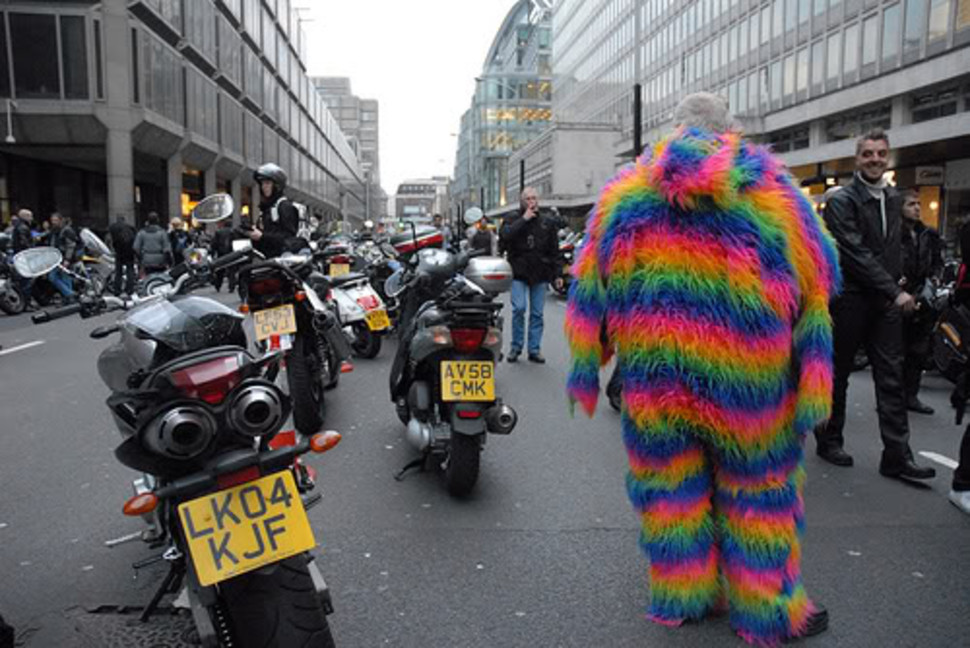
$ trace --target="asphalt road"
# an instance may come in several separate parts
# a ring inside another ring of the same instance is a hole
[[[387,396],[386,380],[395,343],[390,339],[376,361],[359,361],[329,398],[328,426],[343,432],[343,442],[329,454],[310,459],[318,469],[323,502],[309,512],[320,549],[320,566],[332,589],[336,611],[329,619],[339,647],[618,646],[742,646],[723,618],[675,630],[652,625],[642,617],[648,595],[646,564],[637,547],[638,525],[624,494],[625,459],[617,416],[603,402],[595,419],[570,418],[563,394],[566,351],[561,331],[563,303],[551,297],[546,310],[545,367],[526,362],[500,365],[498,391],[520,412],[520,423],[511,436],[488,439],[480,482],[471,498],[451,499],[435,474],[411,473],[399,483],[391,475],[413,457]],[[98,353],[111,341],[86,338],[99,321],[71,319],[34,327],[22,316],[0,318],[0,499],[0,612],[15,626],[21,644],[29,646],[175,645],[150,638],[113,607],[145,605],[162,575],[159,567],[134,574],[130,563],[152,555],[139,541],[108,549],[103,541],[140,530],[139,522],[120,515],[134,474],[114,461],[112,451],[119,438],[102,403],[108,394],[94,368]],[[970,647],[970,520],[945,501],[952,470],[937,464],[939,476],[922,489],[878,476],[879,447],[871,380],[865,371],[852,377],[846,447],[856,456],[855,468],[839,469],[818,461],[809,445],[804,571],[810,595],[830,609],[831,629],[805,646]],[[928,376],[922,396],[939,413],[912,417],[913,449],[955,459],[960,435],[948,407],[948,385],[941,377]],[[33,342],[43,343],[9,352],[12,347]],[[114,643],[102,637],[110,628]]]

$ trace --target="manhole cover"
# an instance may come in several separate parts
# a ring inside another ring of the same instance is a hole
[[[197,648],[199,643],[191,616],[187,611],[161,607],[145,624],[138,620],[143,608],[125,607],[105,607],[77,612],[74,617],[77,630],[82,640],[82,645],[101,648]]]

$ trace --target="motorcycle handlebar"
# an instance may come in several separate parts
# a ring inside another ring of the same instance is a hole
[[[35,313],[31,316],[32,321],[35,325],[48,322],[65,317],[71,316],[81,312],[82,308],[81,303],[75,303],[55,309],[47,311],[42,311]]]
[[[211,270],[218,270],[239,261],[239,260],[248,258],[251,254],[251,250],[239,250],[241,251],[232,252],[220,257],[211,263]]]

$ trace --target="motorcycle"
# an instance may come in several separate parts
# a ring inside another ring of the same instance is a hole
[[[494,301],[499,293],[507,291],[512,283],[512,269],[506,260],[495,257],[481,258],[481,251],[454,253],[438,249],[424,249],[417,252],[406,265],[387,281],[387,295],[403,297],[402,334],[390,377],[390,391],[399,419],[408,427],[404,438],[421,454],[395,476],[399,481],[410,468],[433,469],[436,465],[443,470],[448,491],[453,495],[467,495],[479,477],[481,452],[487,433],[508,435],[517,424],[517,413],[496,395],[495,382],[496,359],[501,356],[502,303]]]
[[[559,242],[559,254],[557,274],[550,283],[555,292],[561,296],[567,296],[572,282],[571,268],[573,264],[575,251],[582,236],[580,233],[570,232],[562,237]]]
[[[329,590],[311,553],[315,542],[306,512],[321,496],[301,492],[294,475],[297,459],[308,452],[325,453],[341,441],[338,432],[324,432],[286,444],[280,431],[291,408],[291,400],[275,383],[282,359],[280,352],[254,357],[249,351],[242,316],[214,300],[190,295],[192,289],[206,284],[197,273],[187,272],[179,276],[169,292],[125,301],[113,296],[85,296],[80,303],[33,315],[35,324],[78,313],[86,318],[119,308],[128,312],[114,324],[96,328],[90,336],[98,340],[118,333],[120,341],[104,350],[98,358],[98,372],[112,393],[106,402],[123,439],[114,454],[122,464],[143,474],[133,484],[134,494],[123,506],[124,515],[141,518],[150,526],[145,532],[115,542],[140,539],[164,552],[135,564],[136,569],[164,560],[170,569],[140,617],[147,622],[165,595],[180,592],[175,604],[188,605],[202,646],[334,646],[327,617],[333,610]],[[195,218],[231,211],[231,200],[217,195],[198,203]],[[247,259],[245,252],[222,258],[212,266],[217,269]]]
[[[27,300],[18,283],[18,278],[14,270],[9,256],[12,243],[10,235],[0,232],[0,310],[9,315],[15,315],[24,311],[27,305]]]
[[[331,279],[316,270],[311,256],[285,255],[279,258],[257,262],[238,271],[237,277],[246,299],[241,309],[252,315],[256,339],[263,345],[277,346],[286,352],[287,377],[294,406],[293,416],[297,431],[304,435],[314,434],[321,428],[325,414],[324,391],[336,387],[341,373],[352,370],[352,366],[345,362],[352,352],[341,328],[335,306],[329,297],[332,286]]]
[[[331,298],[335,304],[339,322],[355,355],[367,359],[373,359],[379,354],[382,344],[382,336],[391,324],[384,302],[371,285],[369,276],[365,272],[350,271],[351,267],[366,268],[366,262],[344,245],[335,246],[331,245],[314,254],[314,260],[329,278]]]

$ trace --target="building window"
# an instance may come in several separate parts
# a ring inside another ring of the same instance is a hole
[[[135,105],[140,103],[140,73],[139,58],[138,54],[139,50],[138,35],[137,29],[133,28],[130,30],[131,38],[131,67],[132,73],[131,77],[132,85],[132,101]],[[65,74],[65,85],[67,86],[67,64],[66,60],[64,64]],[[62,39],[63,37],[63,24],[62,26]]]
[[[957,114],[959,94],[956,85],[939,90],[912,95],[911,101],[912,109],[912,123],[918,123]]]
[[[798,0],[787,0],[786,12],[784,24],[785,24],[785,31],[791,31],[796,27],[797,23]]]
[[[836,85],[839,76],[841,56],[841,32],[836,32],[828,37],[827,42],[827,73],[826,78],[830,89]]]
[[[796,67],[796,92],[802,95],[807,91],[808,85],[809,63],[809,52],[808,48],[803,48],[797,52]]]
[[[879,51],[878,46],[878,15],[873,15],[863,21],[863,25],[862,32],[863,36],[862,45],[862,66],[874,66]]]
[[[25,98],[60,99],[60,87],[58,69],[55,15],[45,15],[9,13],[12,50],[14,57],[14,80],[17,97]]]
[[[783,20],[783,5],[781,0],[774,0],[772,7],[773,16],[772,35],[773,38],[781,37],[784,23]]]
[[[895,4],[884,9],[883,13],[882,44],[882,51],[883,67],[895,65],[899,50],[900,26],[900,4]]]
[[[771,101],[773,107],[780,104],[782,97],[782,64],[780,60],[777,60],[770,65],[770,75]]]
[[[859,44],[859,26],[857,22],[844,30],[844,48],[843,69],[845,78],[850,81],[854,80],[858,66]]]
[[[874,128],[888,129],[890,125],[891,103],[884,103],[830,117],[825,122],[827,141],[837,141],[857,138]]]
[[[771,17],[771,6],[764,6],[761,11],[761,27],[760,31],[761,35],[760,43],[764,45],[770,42]]]
[[[809,147],[809,131],[807,127],[772,135],[769,139],[772,150],[776,153],[783,153],[795,150],[805,149]]]
[[[787,101],[794,95],[796,78],[795,61],[795,55],[787,55],[784,60],[784,80],[783,85],[784,93],[784,97]]]
[[[99,99],[104,99],[103,60],[101,36],[101,24],[100,20],[93,20],[93,27],[94,51],[95,62],[94,60],[96,88],[96,97]],[[3,63],[0,69],[7,70],[6,59],[6,55],[5,38],[4,38],[2,55],[3,59]],[[7,80],[3,78],[3,83]]]
[[[925,28],[927,4],[926,0],[906,0],[906,6],[904,40],[903,44],[904,54],[912,51],[919,52]]]
[[[929,20],[928,43],[942,39],[946,37],[949,24],[950,4],[950,0],[931,0]]]
[[[813,43],[811,50],[811,84],[813,94],[819,93],[823,82],[825,69],[824,64],[824,43],[822,40]]]

